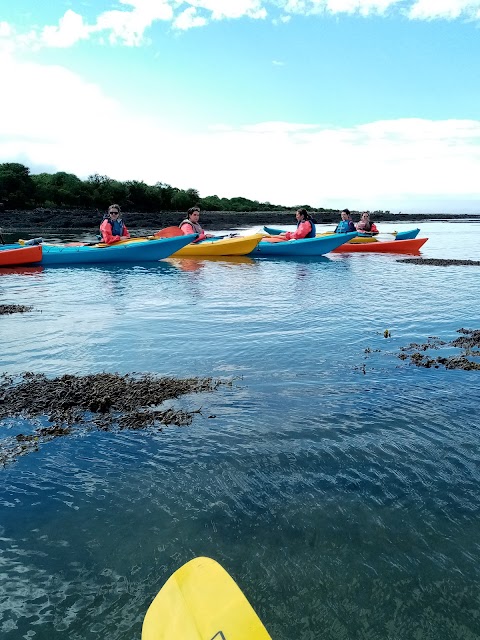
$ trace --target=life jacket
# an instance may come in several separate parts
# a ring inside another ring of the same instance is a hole
[[[341,220],[338,224],[335,230],[335,233],[348,233],[350,230],[350,222],[347,220]]]
[[[358,222],[357,226],[357,230],[362,231],[367,231],[367,232],[371,231],[372,223],[371,221],[366,221],[362,220]]]
[[[309,222],[311,226],[311,230],[310,231],[305,237],[306,238],[315,238],[316,236],[316,229],[315,225],[312,220],[307,220],[303,221],[299,221],[297,224],[297,229],[301,223],[304,222]]]
[[[112,235],[114,236],[118,235],[119,236],[123,236],[123,233],[125,225],[121,219],[113,220],[107,217],[106,219],[110,225],[112,230]]]
[[[184,220],[179,224],[180,229],[184,224],[190,224],[192,228],[194,233],[202,234],[203,230],[203,229],[199,223],[195,223],[190,220],[188,218]]]

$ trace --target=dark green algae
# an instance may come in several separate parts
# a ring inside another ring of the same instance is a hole
[[[396,356],[403,361],[407,361],[416,367],[468,371],[480,370],[480,330],[461,328],[456,331],[460,336],[450,341],[446,341],[434,336],[430,336],[423,342],[413,342],[400,348],[400,353]],[[365,375],[367,374],[367,366],[365,362],[360,365],[353,368]],[[367,347],[364,351],[367,359],[371,354],[381,352],[381,349],[374,349]],[[433,356],[431,352],[443,350],[448,350],[449,354]],[[390,330],[376,333],[382,334],[386,338],[391,338]],[[459,349],[458,353],[451,354],[452,349]]]
[[[480,330],[474,330],[462,328],[456,331],[461,335],[452,341],[445,341],[435,337],[429,337],[425,343],[412,343],[400,348],[400,353],[398,357],[403,360],[409,360],[411,364],[415,365],[418,367],[431,368],[460,369],[469,371],[474,370],[480,370],[480,362],[470,359],[471,358],[480,358]],[[456,348],[461,350],[461,352],[453,355],[432,357],[429,352],[435,350],[445,349],[443,348]]]
[[[151,428],[161,431],[164,425],[187,426],[191,423],[195,414],[201,413],[201,409],[190,411],[184,409],[162,408],[163,403],[191,393],[213,392],[221,385],[233,383],[214,379],[197,377],[182,379],[156,376],[151,374],[134,374],[100,373],[83,376],[69,375],[49,379],[44,374],[25,372],[16,377],[3,373],[0,377],[0,425],[7,423],[11,430],[18,423],[12,419],[19,418],[37,425],[30,434],[19,432],[0,442],[0,464],[7,465],[19,456],[39,449],[40,445],[59,437],[70,435],[83,430],[93,429],[106,431],[127,429],[132,430]]]
[[[28,312],[33,310],[32,306],[13,304],[0,304],[0,315],[7,315],[15,313],[23,313]]]
[[[429,258],[417,257],[415,258],[411,258],[397,259],[397,262],[407,263],[416,265],[437,266],[447,267],[448,266],[480,266],[480,261],[471,260],[455,259],[447,259]]]

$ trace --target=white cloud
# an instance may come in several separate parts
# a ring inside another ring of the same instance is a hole
[[[174,21],[173,26],[180,30],[187,30],[191,28],[204,26],[207,22],[206,18],[197,15],[197,11],[195,7],[190,7],[182,12]]]
[[[409,12],[409,16],[414,19],[424,19],[428,20],[435,19],[447,19],[451,20],[461,18],[480,19],[480,0],[416,0]]]
[[[9,87],[10,101],[0,101],[0,162],[19,161],[31,167],[51,166],[53,170],[72,172],[83,178],[96,172],[121,180],[138,179],[153,184],[159,180],[183,188],[198,188],[202,196],[214,194],[227,197],[239,195],[262,201],[291,205],[307,202],[315,206],[325,206],[416,211],[421,203],[424,211],[433,202],[459,202],[469,195],[477,209],[480,198],[478,178],[480,166],[480,121],[405,119],[375,122],[350,128],[331,128],[313,123],[262,122],[235,128],[221,123],[213,124],[210,129],[193,134],[175,131],[159,120],[138,119],[100,89],[60,66],[42,66],[35,63],[19,63],[7,56],[0,59],[0,86]],[[202,163],[190,150],[202,148]],[[34,99],[42,95],[50,95],[48,101]]]
[[[168,0],[119,0],[123,4],[134,8],[130,11],[126,10],[122,11],[118,10],[107,11],[99,15],[95,24],[91,29],[91,33],[101,33],[105,32],[109,33],[109,41],[112,43],[117,42],[122,43],[128,46],[138,46],[143,43],[145,31],[156,21],[171,21],[174,16],[173,10],[171,4]]]
[[[258,20],[269,18],[276,24],[290,21],[292,16],[355,15],[363,17],[389,15],[395,11],[415,20],[455,19],[480,20],[480,0],[118,0],[124,8],[110,10],[99,14],[93,24],[87,24],[81,15],[69,9],[59,20],[58,25],[47,25],[39,30],[32,29],[25,34],[16,32],[15,25],[0,21],[0,50],[13,50],[16,46],[35,50],[41,47],[69,47],[81,40],[97,37],[101,41],[123,44],[127,46],[140,46],[146,42],[146,32],[157,20],[171,24],[173,28],[184,31],[196,27],[204,27],[212,21],[247,18]]]
[[[0,22],[0,37],[7,38],[12,36],[13,35],[13,31],[11,25],[10,26],[8,22],[4,21]]]
[[[305,15],[311,15],[327,13],[330,14],[358,14],[364,16],[375,14],[383,14],[390,8],[404,2],[404,0],[286,0],[278,3],[285,12],[294,14]]]
[[[267,12],[263,4],[262,0],[228,0],[228,3],[224,0],[187,0],[186,4],[191,4],[192,6],[202,8],[210,13],[213,20],[230,19],[237,19],[243,17],[247,17],[255,19],[262,19],[266,17]]]
[[[41,36],[41,40],[46,46],[63,48],[71,46],[81,39],[85,39],[89,37],[89,28],[84,24],[82,16],[71,10],[67,10],[63,17],[59,20],[59,26],[46,26],[43,30]]]

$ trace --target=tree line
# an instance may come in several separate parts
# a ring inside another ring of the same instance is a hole
[[[302,207],[312,211],[310,205],[299,205],[295,207],[287,207],[240,197],[230,198],[221,198],[216,195],[200,198],[198,190],[192,188],[184,190],[159,181],[153,187],[142,181],[133,180],[122,182],[95,173],[83,180],[72,174],[66,172],[31,174],[29,168],[19,163],[0,163],[0,200],[4,209],[67,208],[89,209],[91,208],[104,209],[111,203],[118,203],[124,209],[141,212],[172,211],[186,211],[189,207],[197,205],[208,211],[235,211],[240,212],[286,210]]]

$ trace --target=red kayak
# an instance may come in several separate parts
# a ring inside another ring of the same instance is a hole
[[[40,262],[42,258],[42,245],[35,245],[33,246],[21,247],[10,249],[0,249],[0,267],[9,267],[13,266],[34,264]]]
[[[426,242],[429,238],[415,238],[404,240],[382,241],[378,240],[373,242],[357,243],[348,242],[334,249],[333,252],[367,252],[390,253],[401,253],[405,254],[414,253],[418,253],[420,249]]]

